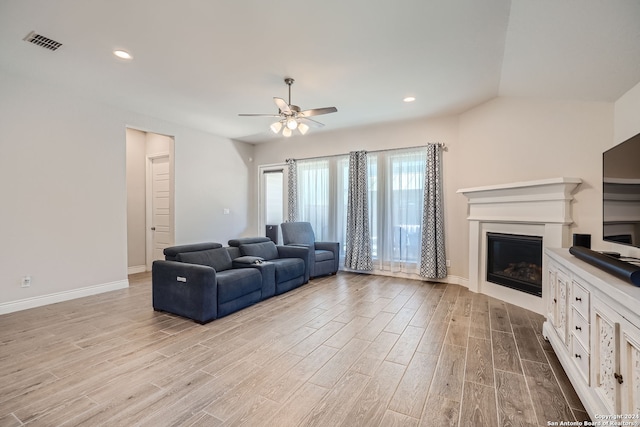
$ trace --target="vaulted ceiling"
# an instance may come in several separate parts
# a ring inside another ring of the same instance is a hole
[[[93,98],[98,101],[247,142],[262,142],[274,137],[268,128],[273,118],[239,117],[238,113],[278,113],[272,97],[288,98],[284,77],[293,77],[292,102],[304,109],[336,105],[339,112],[316,118],[332,129],[460,112],[500,95],[612,102],[640,81],[640,0],[403,0],[389,1],[341,0],[309,1],[219,0],[0,0],[0,69]],[[31,30],[63,44],[57,51],[50,51],[22,40]],[[111,52],[123,48],[133,55],[131,62],[118,59]],[[416,102],[403,103],[405,96],[416,96]]]

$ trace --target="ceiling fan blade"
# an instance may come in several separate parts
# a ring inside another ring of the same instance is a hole
[[[268,117],[272,117],[279,118],[280,116],[281,115],[273,114],[237,114],[240,116],[257,116]]]
[[[326,107],[324,108],[318,108],[306,110],[299,113],[301,115],[305,117],[315,116],[320,115],[338,112],[336,107]]]
[[[324,124],[312,119],[305,117],[298,116],[298,120],[300,123],[304,123],[310,126],[316,127],[317,128],[324,127]]]
[[[290,108],[286,101],[280,98],[274,97],[274,101],[280,110],[282,112],[286,114],[290,114],[292,113]]]

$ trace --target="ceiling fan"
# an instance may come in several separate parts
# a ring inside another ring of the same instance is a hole
[[[274,122],[270,127],[273,132],[277,134],[282,130],[283,137],[290,137],[296,128],[303,136],[309,130],[309,126],[320,127],[325,125],[309,117],[337,112],[337,107],[332,107],[318,108],[300,111],[300,107],[291,104],[291,86],[294,82],[294,79],[288,77],[283,80],[288,85],[289,91],[289,103],[281,98],[275,97],[273,99],[279,110],[278,114],[239,114],[239,116],[258,116],[278,118],[278,121]]]

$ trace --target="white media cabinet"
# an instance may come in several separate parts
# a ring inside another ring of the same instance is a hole
[[[544,300],[546,321],[543,326],[543,335],[551,344],[593,422],[609,416],[620,416],[617,421],[640,425],[640,420],[634,417],[640,413],[640,309],[640,288],[599,269],[571,255],[568,249],[546,249],[545,250]]]

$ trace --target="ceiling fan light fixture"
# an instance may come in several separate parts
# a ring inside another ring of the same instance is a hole
[[[275,97],[272,99],[278,108],[278,114],[239,114],[239,116],[256,116],[277,117],[278,121],[270,124],[270,130],[276,134],[282,133],[283,137],[289,137],[293,135],[293,131],[297,129],[301,135],[305,135],[310,129],[309,125],[316,127],[323,127],[324,124],[308,117],[334,113],[338,111],[336,107],[328,107],[303,110],[298,106],[291,103],[291,86],[294,82],[294,78],[286,77],[285,82],[289,90],[289,95],[288,102],[281,98]]]
[[[273,123],[270,127],[270,129],[276,134],[278,134],[282,128],[282,123],[280,121]]]
[[[133,57],[130,53],[126,51],[121,49],[118,49],[113,51],[113,54],[119,58],[126,60],[131,60]]]
[[[305,135],[309,129],[309,128],[310,127],[303,123],[299,123],[298,128],[298,129],[302,135]]]
[[[292,117],[289,117],[286,122],[286,126],[291,130],[295,130],[298,126],[298,123],[296,119]]]

